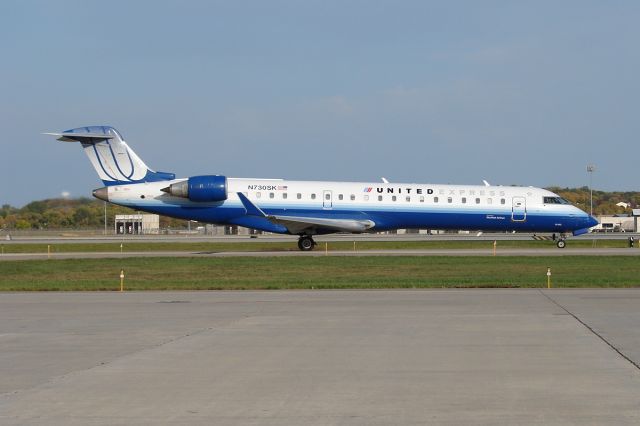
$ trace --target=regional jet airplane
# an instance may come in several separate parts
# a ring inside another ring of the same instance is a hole
[[[315,244],[313,235],[342,232],[357,233],[383,231],[405,228],[501,231],[546,232],[558,234],[557,247],[564,248],[566,234],[581,235],[599,222],[554,193],[535,187],[451,185],[375,182],[290,181],[278,179],[231,178],[219,175],[207,175],[176,179],[175,174],[153,171],[134,153],[117,130],[108,126],[87,126],[50,134],[57,137],[60,141],[80,143],[105,186],[92,192],[96,198],[138,210],[184,219],[209,223],[235,225],[276,233],[299,235],[298,247],[302,250],[312,250]]]

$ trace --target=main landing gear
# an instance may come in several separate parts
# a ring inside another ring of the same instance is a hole
[[[301,235],[298,241],[298,246],[300,250],[304,251],[308,251],[313,250],[313,249],[316,244],[316,243],[311,236],[307,235]]]

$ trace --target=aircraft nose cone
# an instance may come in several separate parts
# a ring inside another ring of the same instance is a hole
[[[597,225],[599,224],[598,220],[593,217],[594,216],[589,216],[587,220],[588,224],[588,227],[592,227]]]
[[[94,197],[104,201],[109,201],[108,196],[108,188],[106,187],[101,187],[103,188],[96,189],[91,192]]]

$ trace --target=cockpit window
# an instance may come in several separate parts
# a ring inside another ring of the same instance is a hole
[[[546,204],[570,204],[569,202],[561,197],[543,197],[543,203]]]

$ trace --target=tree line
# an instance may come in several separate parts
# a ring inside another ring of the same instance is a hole
[[[104,202],[89,198],[66,199],[58,198],[31,202],[20,209],[6,204],[0,208],[0,229],[6,230],[51,229],[75,229],[102,228],[104,224]],[[640,207],[640,192],[609,192],[593,190],[593,210],[595,215],[602,215],[630,213],[630,209]],[[586,212],[590,212],[590,192],[588,187],[574,188],[563,188],[553,187],[548,189],[558,194]],[[107,204],[107,227],[113,227],[115,214],[132,214],[136,212],[130,208]],[[160,228],[187,228],[187,221],[160,216]],[[621,202],[631,205],[627,209],[615,205]]]
[[[0,206],[0,229],[9,230],[24,230],[35,229],[39,230],[54,229],[91,229],[104,227],[104,202],[90,198],[83,197],[75,199],[64,199],[60,198],[34,201],[21,208],[16,208],[7,204]],[[126,207],[107,204],[107,225],[110,229],[114,226],[115,214],[133,214],[137,212]],[[168,228],[187,228],[187,221],[160,216],[160,228]]]
[[[631,209],[640,208],[640,192],[634,192],[630,191],[624,192],[621,191],[609,192],[593,190],[593,215],[631,214]],[[588,187],[584,186],[579,188],[567,188],[551,187],[546,189],[556,193],[567,200],[574,205],[586,212],[590,212],[590,191]],[[626,209],[616,205],[619,203],[625,203],[629,205]]]

